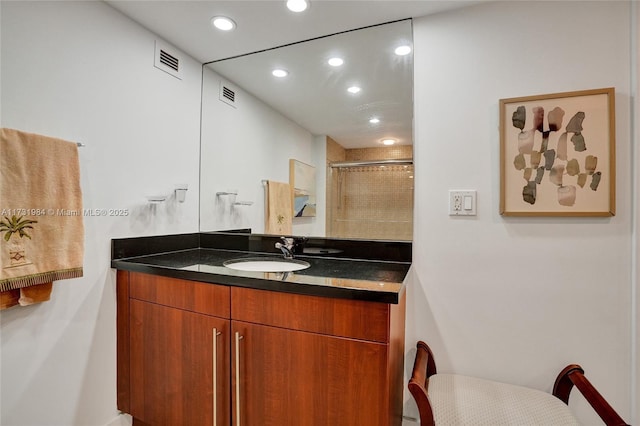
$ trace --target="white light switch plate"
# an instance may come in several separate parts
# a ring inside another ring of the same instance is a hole
[[[476,216],[476,190],[449,190],[449,215],[454,216]]]

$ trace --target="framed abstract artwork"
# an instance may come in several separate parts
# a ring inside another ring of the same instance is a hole
[[[598,89],[505,99],[500,99],[500,214],[506,216],[615,216],[615,88]]]
[[[314,167],[294,159],[290,159],[290,184],[292,193],[293,217],[312,217],[316,216],[316,172]]]

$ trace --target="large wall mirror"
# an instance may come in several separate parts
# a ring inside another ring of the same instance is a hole
[[[237,57],[203,64],[200,202],[200,230],[204,232],[250,228],[252,232],[353,239],[411,240],[413,227],[413,65],[411,20],[407,19],[318,38]],[[298,189],[293,182],[294,162],[297,170],[304,170],[304,179],[298,177],[296,181],[312,182],[312,188]],[[275,196],[279,184],[292,184],[279,198]],[[284,228],[275,228],[267,222],[269,217]],[[279,209],[291,210],[289,216]]]

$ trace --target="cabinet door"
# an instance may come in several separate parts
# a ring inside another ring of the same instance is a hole
[[[228,320],[146,302],[131,299],[130,310],[130,323],[131,413],[134,418],[152,425],[226,426],[230,423],[229,408],[230,403],[229,334],[230,324]]]
[[[377,343],[259,325],[232,320],[232,408],[233,426],[317,426],[388,425],[387,344]]]

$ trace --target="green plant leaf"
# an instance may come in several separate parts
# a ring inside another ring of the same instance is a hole
[[[20,238],[26,237],[30,239],[31,239],[31,236],[26,233],[27,232],[23,230],[25,229],[20,229],[18,230]]]
[[[5,221],[0,222],[0,231],[5,232],[4,239],[8,242],[14,233],[19,233],[20,238],[25,237],[31,239],[31,236],[27,234],[24,230],[27,229],[34,229],[31,225],[36,223],[39,221],[28,219],[24,219],[24,216],[16,217],[16,215],[13,215],[10,220],[7,216],[4,216]]]

